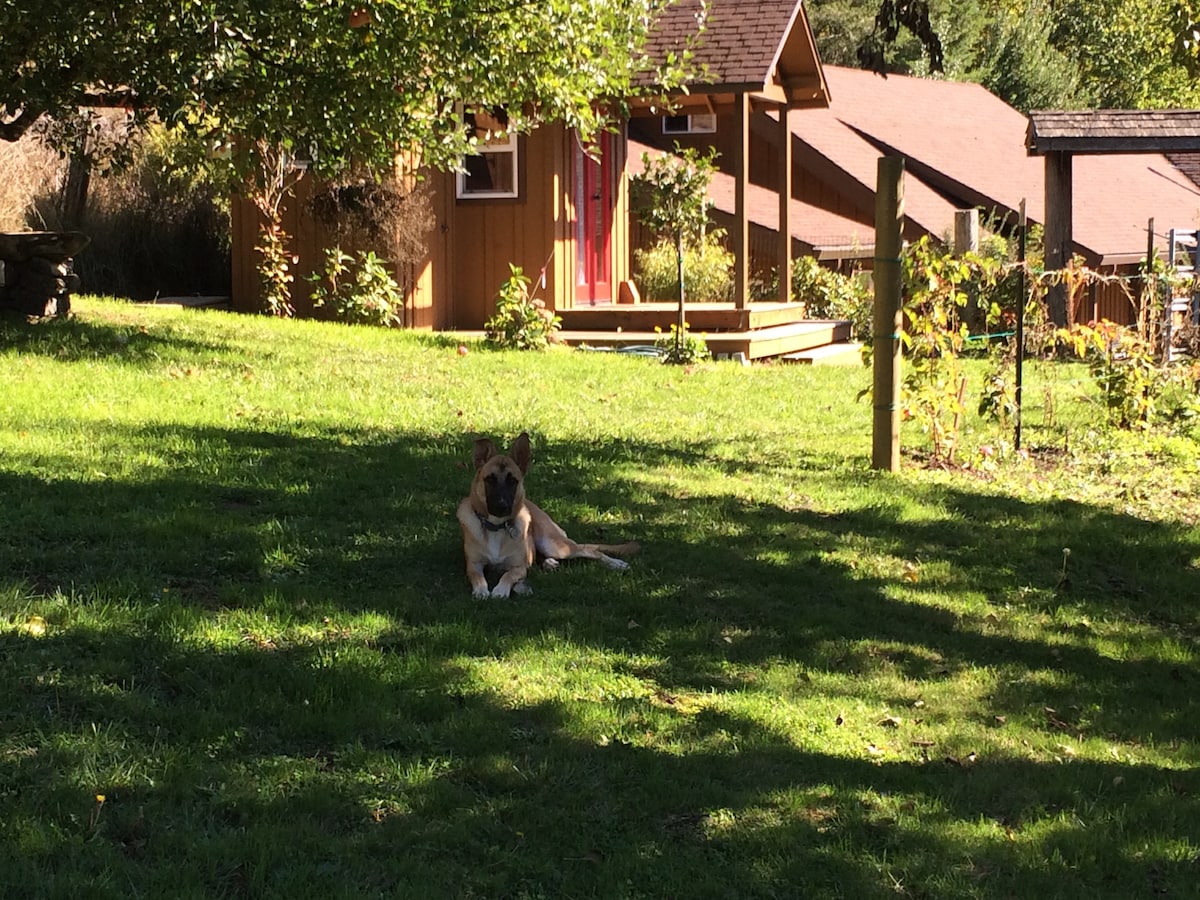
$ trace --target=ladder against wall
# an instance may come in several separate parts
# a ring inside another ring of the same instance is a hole
[[[1173,333],[1182,328],[1200,326],[1200,246],[1200,229],[1171,229],[1168,234],[1168,265],[1181,276],[1190,276],[1190,282],[1184,282],[1184,287],[1174,289],[1167,305],[1167,315],[1164,330],[1168,359],[1178,358],[1179,352],[1172,338]]]

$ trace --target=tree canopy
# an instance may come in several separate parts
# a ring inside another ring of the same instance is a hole
[[[559,119],[589,135],[604,124],[598,98],[619,105],[637,79],[656,68],[643,51],[656,14],[669,0],[291,0],[112,0],[100,6],[81,0],[0,0],[4,37],[0,44],[0,137],[16,139],[40,116],[92,103],[125,105],[168,122],[184,121],[211,134],[298,148],[324,168],[337,170],[350,161],[384,164],[401,147],[420,147],[425,163],[444,164],[460,158],[468,141],[456,103],[507,108],[514,129],[541,119]],[[668,87],[682,70],[682,58],[657,68],[657,79]]]
[[[827,63],[874,68],[883,71],[922,75],[940,71],[950,78],[980,83],[1020,110],[1095,107],[1139,108],[1200,106],[1200,14],[1188,0],[937,0],[883,3],[876,0],[808,0],[807,7],[822,58]]]

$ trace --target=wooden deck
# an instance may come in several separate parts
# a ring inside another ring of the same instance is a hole
[[[850,341],[850,323],[840,320],[814,320],[804,318],[803,304],[753,303],[742,309],[731,303],[696,303],[688,305],[686,319],[690,333],[703,336],[711,352],[718,355],[743,354],[745,359],[754,360],[782,356]],[[617,348],[652,344],[676,322],[677,306],[673,303],[639,303],[576,308],[557,312],[562,320],[561,341],[574,346]]]

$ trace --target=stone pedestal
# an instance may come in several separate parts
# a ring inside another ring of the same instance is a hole
[[[66,316],[70,309],[70,293],[79,288],[79,278],[72,272],[71,259],[90,242],[90,238],[78,232],[26,232],[22,233],[0,233],[0,262],[3,266],[3,282],[0,286],[0,310],[8,310],[31,316]]]

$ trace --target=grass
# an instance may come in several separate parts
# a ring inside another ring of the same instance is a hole
[[[1089,427],[1089,389],[1077,366],[1037,365],[1028,372],[1026,438],[1032,456],[975,454],[1002,435],[974,420],[963,442],[970,468],[926,470],[910,459],[898,476],[869,470],[871,404],[854,398],[869,379],[863,370],[711,364],[685,370],[603,353],[504,354],[444,337],[146,307],[83,298],[70,322],[0,324],[0,821],[0,895],[18,897],[1074,897],[1193,897],[1200,879],[1200,559],[1194,434],[1110,436]],[[578,539],[640,539],[646,547],[627,574],[582,564],[532,576],[533,596],[509,602],[471,600],[452,510],[469,482],[470,439],[478,433],[508,439],[526,429],[535,440],[529,492]]]

